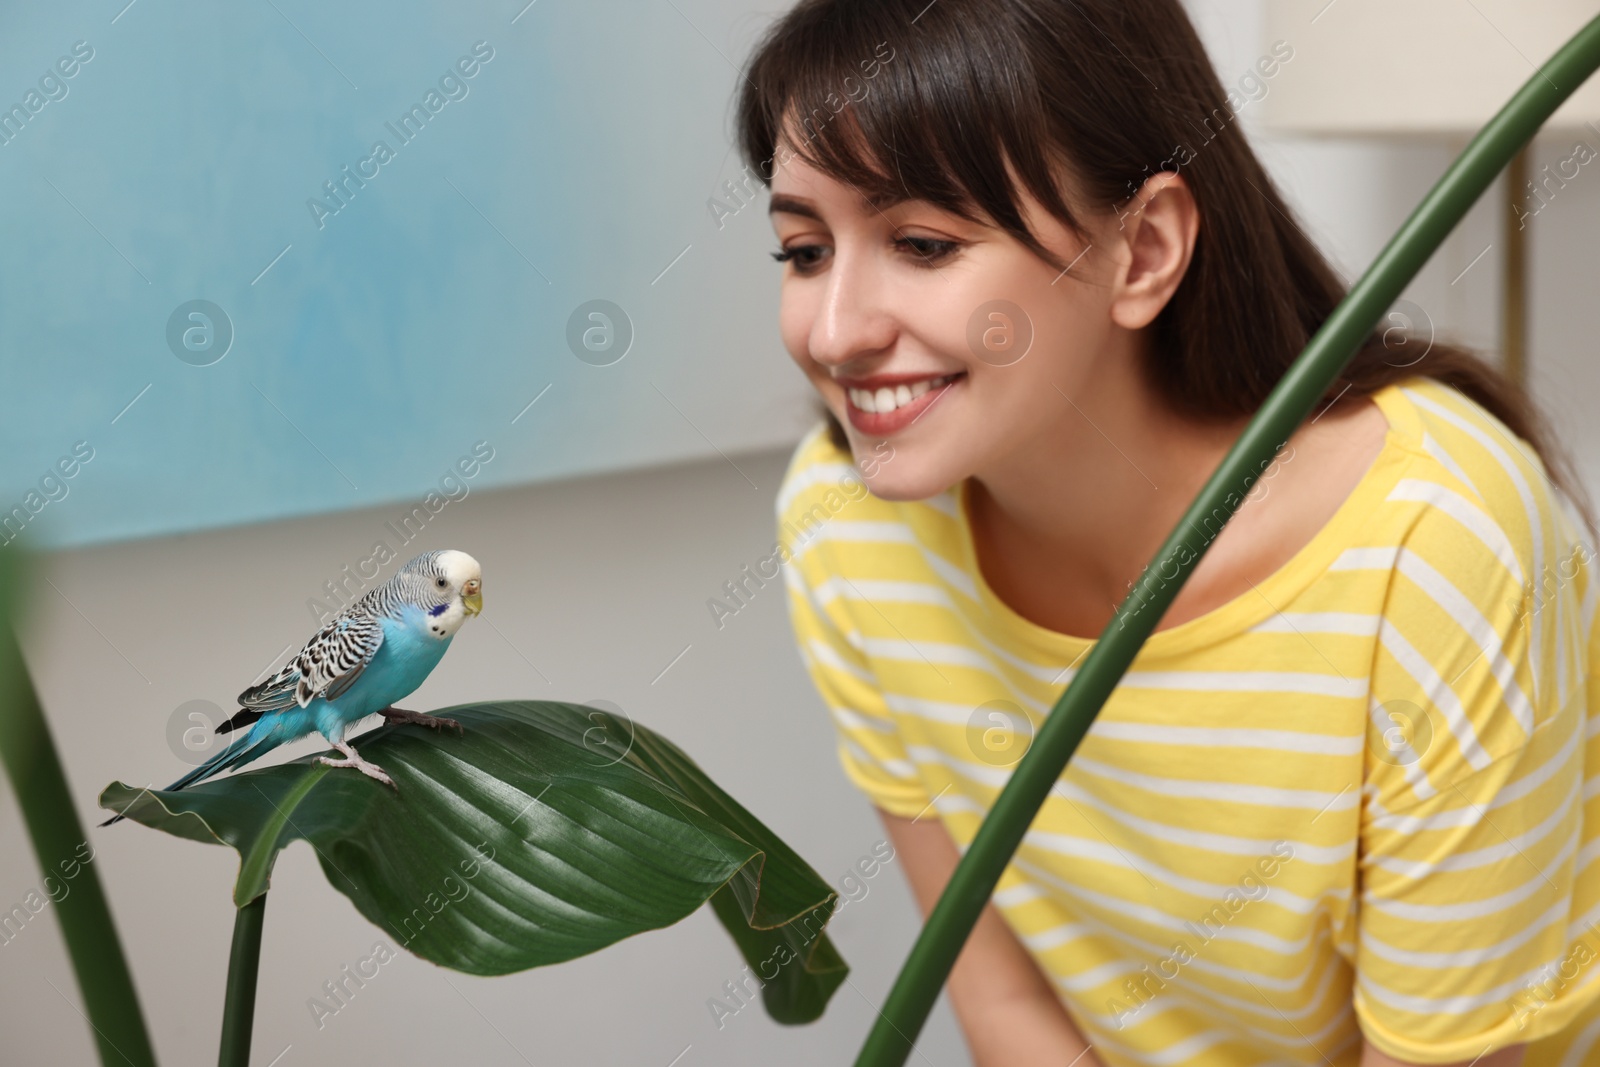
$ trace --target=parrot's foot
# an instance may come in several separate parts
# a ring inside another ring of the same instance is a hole
[[[364,774],[396,789],[392,780],[380,767],[365,760],[347,743],[342,741],[334,741],[333,746],[347,756],[342,760],[336,760],[323,756],[318,756],[316,762],[332,767],[353,767]]]
[[[390,724],[410,723],[433,728],[437,730],[446,727],[454,728],[460,734],[464,733],[464,728],[457,720],[433,716],[401,709],[390,707],[377,712]]]

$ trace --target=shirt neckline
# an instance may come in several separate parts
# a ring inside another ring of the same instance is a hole
[[[1151,633],[1135,657],[1136,662],[1179,655],[1239,634],[1273,616],[1326,571],[1392,490],[1416,452],[1413,442],[1420,440],[1421,420],[1412,402],[1403,394],[1403,382],[1394,382],[1369,394],[1389,422],[1382,449],[1358,483],[1320,530],[1293,557],[1256,586],[1201,615],[1173,627]],[[1099,640],[1056,632],[1021,616],[992,590],[979,567],[969,520],[969,476],[952,488],[961,566],[970,577],[980,606],[992,625],[995,621],[1012,640],[1041,654],[1048,660],[1074,663]]]

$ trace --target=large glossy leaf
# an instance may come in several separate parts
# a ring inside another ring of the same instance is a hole
[[[115,782],[100,795],[100,806],[174,835],[233,846],[242,858],[233,900],[240,907],[267,891],[275,855],[292,840],[305,839],[315,848],[326,876],[365,916],[418,956],[465,973],[496,975],[573,959],[638,933],[675,924],[708,900],[761,981],[767,1011],[781,1023],[803,1023],[817,1018],[849,970],[822,930],[838,896],[798,855],[712,781],[671,741],[625,718],[589,706],[547,701],[508,701],[454,706],[433,713],[461,721],[465,733],[387,724],[351,740],[353,747],[392,776],[398,791],[350,769],[326,767],[309,756],[289,763],[240,772],[177,791],[141,790]]]

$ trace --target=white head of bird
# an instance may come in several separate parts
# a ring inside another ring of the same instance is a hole
[[[460,628],[467,616],[478,614],[482,609],[481,566],[475,558],[459,550],[444,550],[434,553],[425,553],[402,566],[399,573],[406,576],[416,583],[420,600],[429,607],[429,628],[439,637],[451,636]]]

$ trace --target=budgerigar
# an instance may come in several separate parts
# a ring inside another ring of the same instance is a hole
[[[166,788],[178,790],[256,759],[283,744],[317,731],[346,758],[317,757],[329,766],[354,768],[392,787],[394,783],[381,768],[361,758],[343,738],[348,725],[377,712],[389,721],[461,729],[459,722],[393,708],[394,703],[415,691],[438,663],[467,616],[478,614],[482,609],[481,567],[473,557],[455,549],[426,552],[403,565],[393,577],[367,592],[325,624],[288,663],[272,677],[238,695],[239,712],[216,729],[219,734],[250,728],[247,733]],[[99,825],[107,826],[124,818],[120,814]]]

